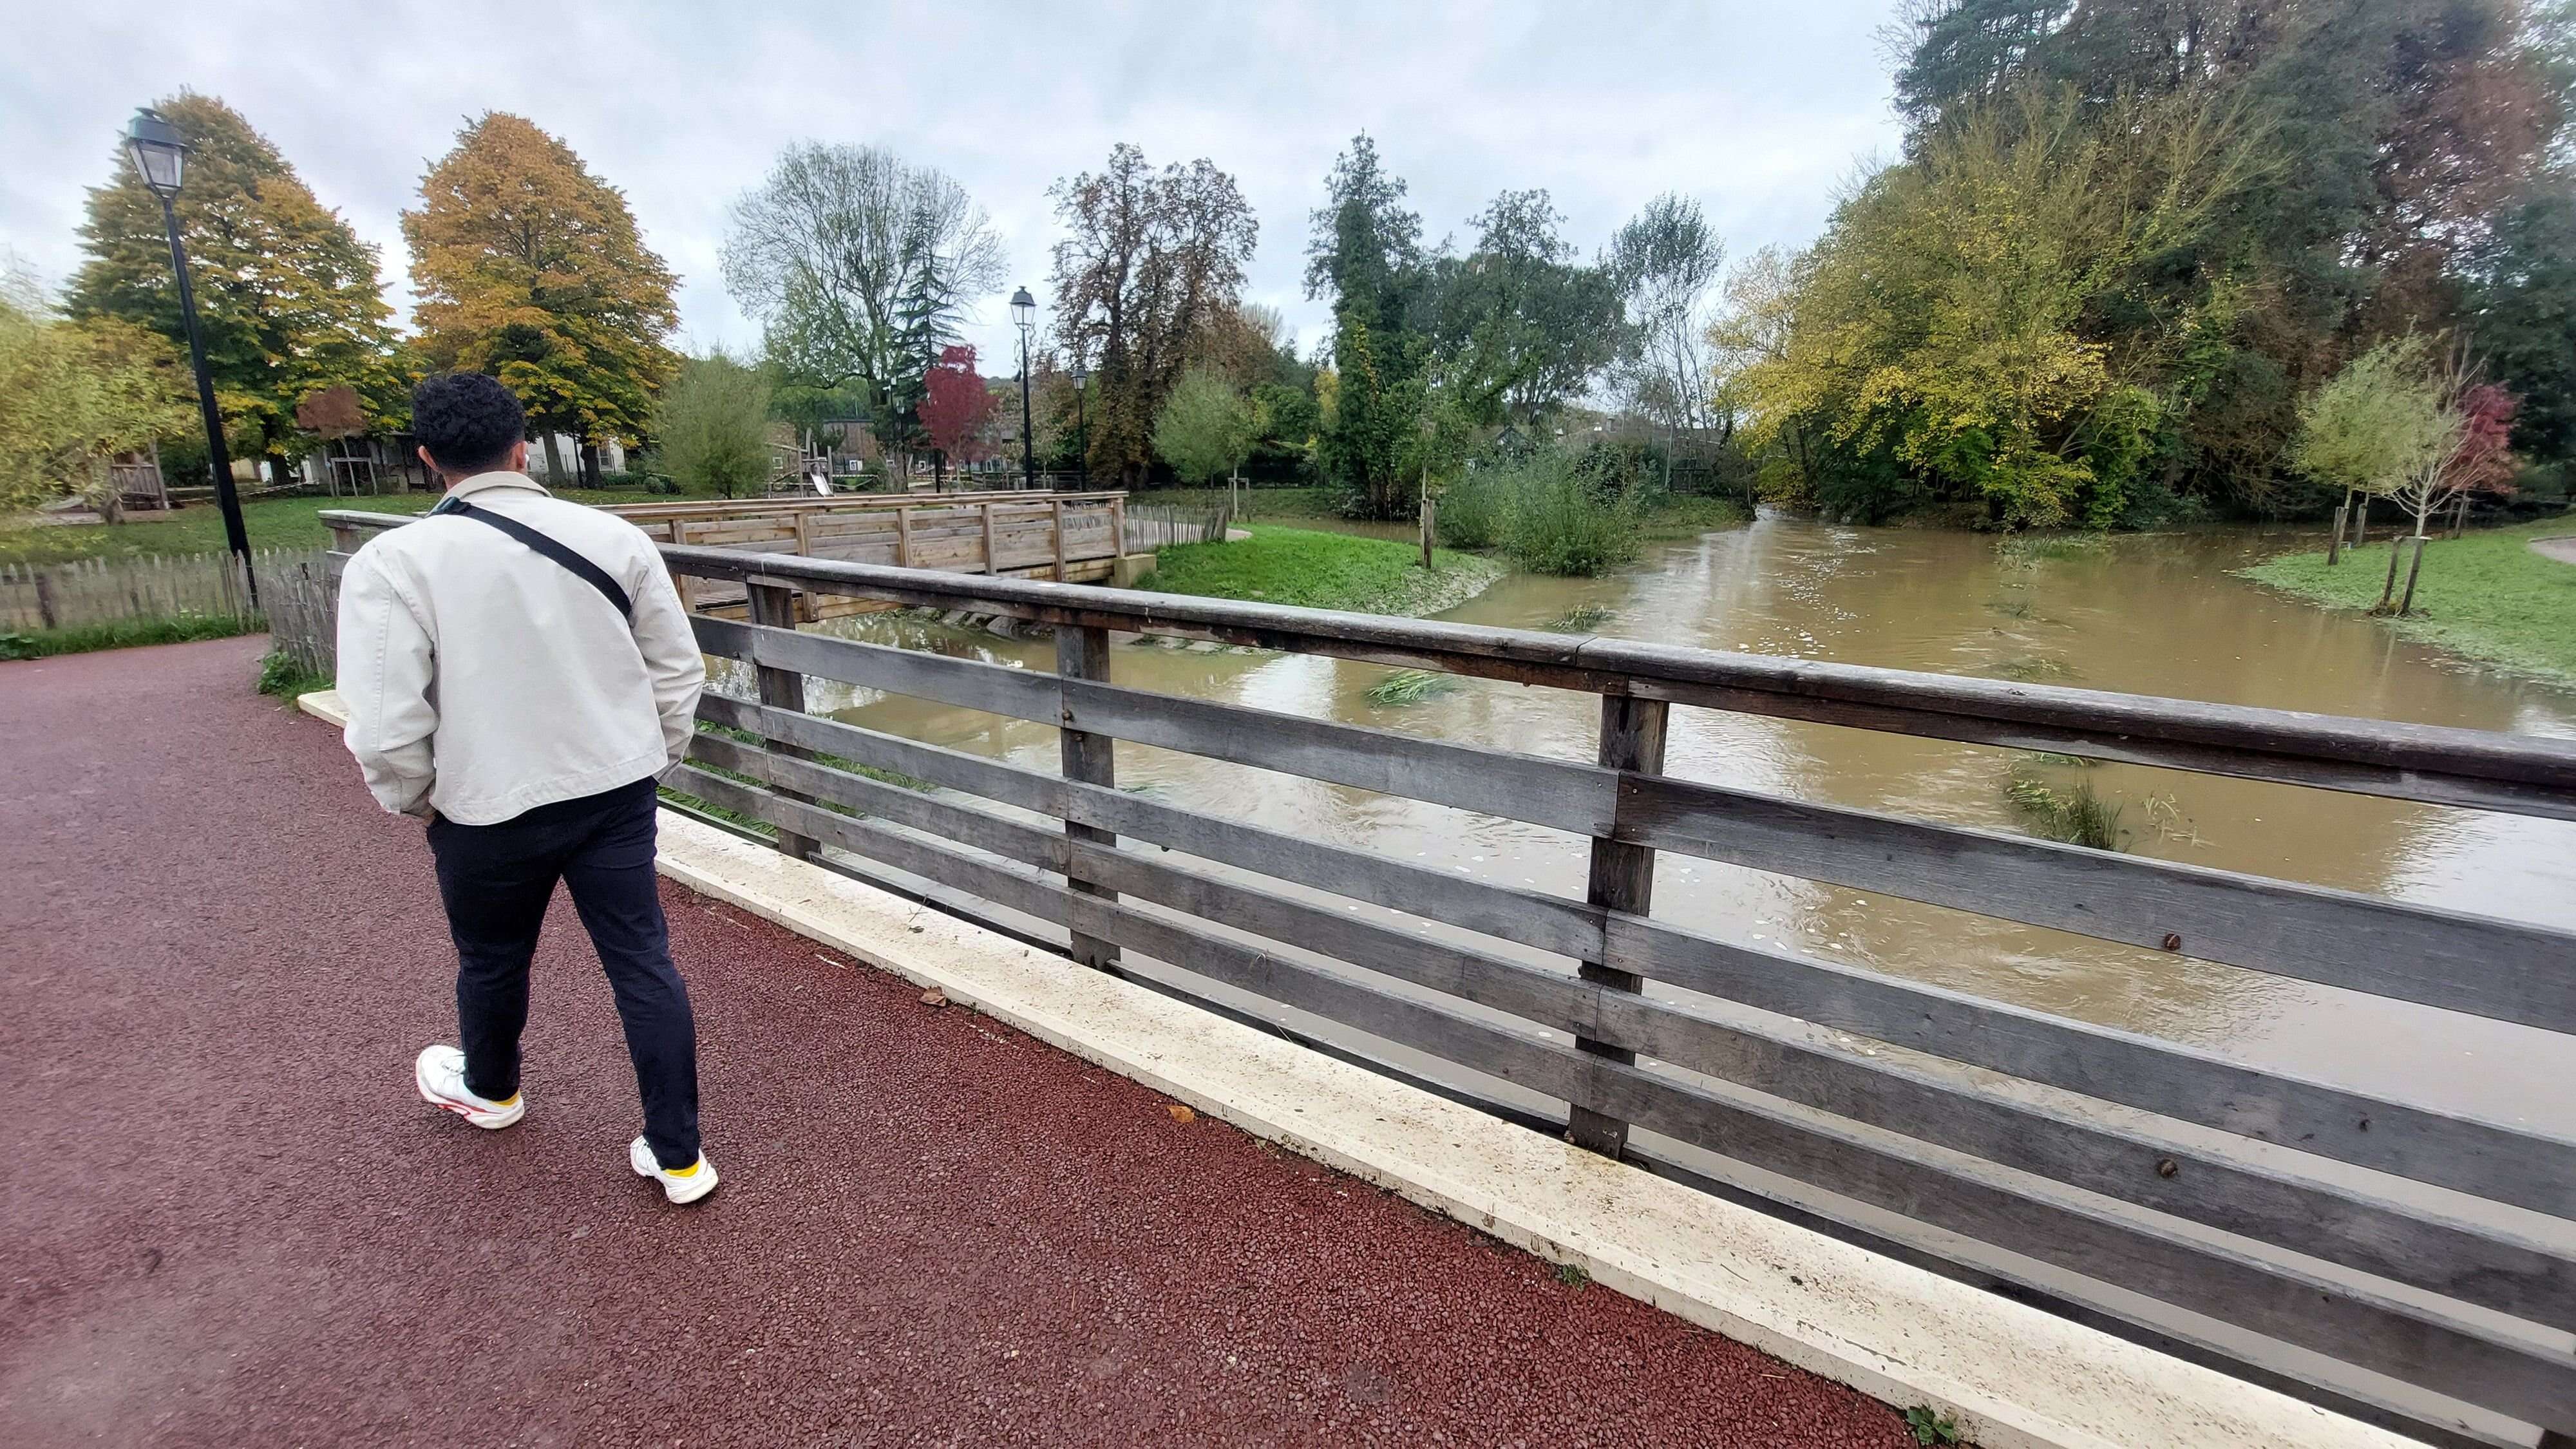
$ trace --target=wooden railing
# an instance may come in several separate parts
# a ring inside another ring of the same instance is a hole
[[[2343,1364],[2289,1370],[2338,1407],[2457,1427],[2372,1374],[2565,1435],[2576,1427],[2576,1137],[2231,1060],[2210,1051],[1765,946],[1724,941],[1653,918],[1654,857],[1669,850],[2537,1028],[2576,1034],[2576,935],[2548,927],[1677,778],[1662,772],[1663,741],[1674,704],[2124,761],[2555,819],[2576,819],[2576,743],[1538,633],[676,546],[663,551],[677,574],[744,586],[749,619],[694,618],[705,652],[753,665],[760,698],[705,697],[702,733],[671,786],[774,827],[779,848],[848,869],[863,860],[1059,927],[1073,959],[1112,970],[1131,952],[1561,1103],[1574,1141],[1618,1153],[1632,1128],[1910,1220],[1927,1253],[1963,1262],[1944,1233],[2002,1250],[1976,1263],[2025,1261],[2115,1287],[2078,1303],[2191,1338],[2134,1294]],[[1188,637],[1552,686],[1601,696],[1598,756],[1585,764],[1124,687],[1111,678],[1111,630]],[[1590,877],[1581,900],[1263,828],[1118,789],[1111,742],[1122,740],[1520,821],[1590,840]],[[1049,674],[796,631],[798,593],[967,610],[1053,626],[1059,669]],[[1036,770],[803,712],[808,676],[1057,727],[1061,770]],[[1472,944],[1378,923],[1300,892],[1371,904],[1485,937]],[[1903,1049],[1829,1047],[1808,1023]]]
[[[859,495],[645,503],[608,509],[636,523],[659,543],[795,553],[800,556],[972,573],[1038,575],[1062,581],[1110,579],[1123,552],[1125,493],[1065,494],[985,491],[931,496]],[[683,601],[693,609],[738,610],[744,603],[739,587],[678,575]],[[872,601],[844,596],[810,596],[802,602],[808,622],[881,607]]]

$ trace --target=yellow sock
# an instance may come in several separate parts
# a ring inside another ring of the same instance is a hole
[[[507,1099],[496,1101],[495,1105],[504,1108],[512,1106],[519,1102],[521,1093],[513,1093],[511,1097]]]
[[[669,1176],[686,1177],[694,1175],[703,1160],[702,1158],[681,1169],[663,1169]]]

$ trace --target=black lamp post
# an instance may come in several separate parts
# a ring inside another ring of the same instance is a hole
[[[1071,378],[1077,390],[1077,431],[1078,467],[1081,489],[1088,492],[1087,426],[1084,413],[1084,391],[1088,372],[1078,356],[1071,366]]]
[[[1023,456],[1024,488],[1034,488],[1035,478],[1030,396],[1030,348],[1035,309],[1034,299],[1023,285],[1014,292],[1009,304],[1013,319],[1019,333],[1021,350],[1020,375],[1023,406]]]
[[[158,198],[161,205],[202,414],[218,506],[224,522],[228,546],[240,564],[252,609],[258,607],[257,588],[244,521],[234,483],[220,416],[204,352],[189,273],[173,204],[182,184],[187,146],[176,129],[150,108],[140,109],[130,124],[125,145],[145,186]]]

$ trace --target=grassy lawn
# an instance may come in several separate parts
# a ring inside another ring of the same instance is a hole
[[[2565,680],[2576,680],[2576,566],[2543,556],[2528,547],[2531,539],[2576,534],[2576,514],[2535,523],[2471,533],[2457,540],[2435,539],[2427,544],[2412,615],[2387,622],[2405,636],[2445,647],[2467,656]],[[2383,541],[2345,555],[2345,562],[2328,569],[2323,551],[2287,555],[2243,571],[2245,576],[2337,610],[2366,611],[2377,602],[2388,569],[2390,545]]]
[[[1417,547],[1392,541],[1256,523],[1247,542],[1172,545],[1160,551],[1157,568],[1139,587],[1157,591],[1379,614],[1420,616],[1440,612],[1480,593],[1505,572],[1501,563],[1449,550],[1435,551],[1436,571],[1422,570]]]
[[[0,563],[55,563],[87,558],[216,553],[227,548],[221,516],[213,503],[191,505],[162,519],[122,524],[41,525],[0,518]],[[441,494],[419,492],[350,498],[290,497],[254,501],[243,505],[245,523],[253,548],[315,549],[329,544],[329,533],[316,516],[326,508],[391,513],[420,513],[437,503]],[[556,495],[585,503],[633,503],[668,500],[674,495],[651,495],[635,489],[601,491],[560,489]]]

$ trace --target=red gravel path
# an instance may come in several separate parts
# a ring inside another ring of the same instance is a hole
[[[624,1164],[636,1108],[603,981],[560,902],[539,962],[524,1125],[478,1134],[415,1100],[408,1071],[419,1045],[452,1034],[449,958],[418,827],[375,811],[331,731],[248,692],[261,641],[252,638],[0,666],[0,1206],[8,1311],[0,1323],[0,1444],[391,1445],[1046,1443],[1897,1444],[1909,1442],[1889,1409],[1601,1288],[1566,1288],[1538,1261],[1212,1122],[1176,1123],[1156,1095],[960,1009],[932,1010],[895,978],[818,959],[813,944],[665,883],[678,954],[701,1011],[706,1134],[728,1184],[701,1208],[671,1209]]]

